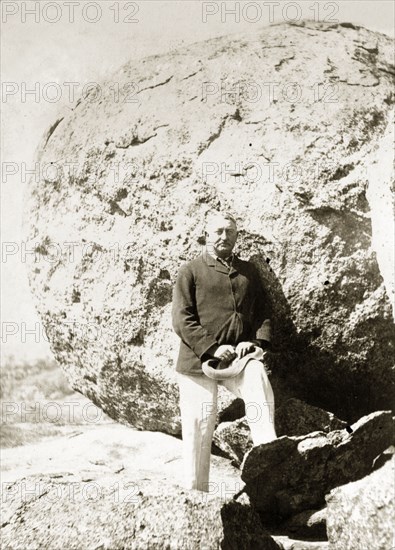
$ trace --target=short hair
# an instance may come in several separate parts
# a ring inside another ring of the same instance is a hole
[[[205,228],[214,220],[220,218],[231,221],[235,226],[237,229],[237,223],[235,217],[228,211],[210,211],[207,216],[205,224]]]

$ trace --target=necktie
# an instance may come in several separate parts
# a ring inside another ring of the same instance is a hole
[[[230,269],[232,262],[232,256],[229,256],[229,257],[225,259],[218,257],[217,256],[218,261],[219,261],[225,266]]]

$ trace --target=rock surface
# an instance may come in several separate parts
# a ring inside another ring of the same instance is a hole
[[[322,431],[326,433],[331,431],[345,428],[347,423],[339,419],[332,413],[317,407],[312,406],[305,402],[294,398],[288,400],[276,411],[275,418],[276,431],[278,436],[287,435],[295,436],[304,435],[316,431]]]
[[[253,448],[245,457],[242,467],[242,479],[246,484],[246,491],[253,505],[264,514],[275,515],[286,518],[304,510],[317,509],[325,505],[325,496],[331,489],[345,483],[359,479],[371,472],[374,459],[393,443],[393,420],[389,411],[382,411],[367,415],[351,426],[352,433],[336,430],[328,433],[314,432],[306,436],[292,437],[284,436],[270,443]]]
[[[327,542],[317,541],[304,541],[294,539],[284,536],[273,536],[274,540],[278,543],[282,545],[284,550],[329,550],[329,545]]]
[[[2,482],[12,483],[25,477],[41,475],[58,476],[67,479],[99,481],[108,474],[122,473],[130,479],[145,479],[177,485],[182,485],[182,440],[159,432],[145,432],[115,423],[96,426],[79,426],[66,436],[53,438],[31,445],[1,450]],[[230,464],[227,459],[212,455],[210,478],[211,482],[210,491],[213,495],[219,495],[219,489],[225,493],[238,493],[243,485],[240,479],[240,472]]]
[[[213,440],[217,447],[223,451],[230,458],[231,458],[234,465],[240,466],[245,455],[249,451],[253,445],[249,428],[246,418],[242,418],[231,422],[221,422],[215,431]]]
[[[205,497],[197,491],[189,491],[161,482],[127,480],[111,477],[103,479],[95,488],[84,492],[84,484],[67,483],[44,476],[25,479],[25,489],[34,495],[23,503],[19,495],[8,500],[12,511],[7,520],[3,520],[2,543],[8,550],[36,550],[56,548],[101,550],[114,550],[127,548],[131,550],[163,550],[170,548],[177,550],[196,550],[218,548],[253,550],[281,550],[281,548],[261,526],[259,516],[250,508],[229,499],[225,500],[214,496]],[[126,488],[120,499],[118,482],[124,483]]]
[[[322,409],[310,405],[297,399],[293,398],[284,402],[275,412],[275,420],[276,432],[278,436],[286,435],[293,436],[308,434],[315,431],[322,431],[327,433],[337,429],[341,429],[346,427],[346,422],[339,419],[331,413]],[[246,418],[244,417],[230,422],[221,422],[214,433],[214,441],[216,445],[232,459],[235,465],[240,465],[246,453],[253,445],[249,428]]]
[[[234,211],[240,223],[239,255],[256,262],[271,296],[276,349],[280,352],[274,375],[287,383],[296,397],[307,398],[350,422],[371,411],[390,407],[393,393],[392,340],[394,333],[390,303],[372,244],[371,209],[365,192],[389,190],[388,169],[378,172],[379,182],[367,176],[390,126],[393,101],[392,39],[352,25],[307,22],[297,25],[274,25],[245,34],[221,37],[160,56],[130,62],[108,79],[117,86],[102,85],[100,98],[93,89],[50,127],[36,154],[41,176],[27,187],[24,232],[27,250],[36,250],[36,255],[27,254],[29,280],[52,350],[74,388],[89,397],[111,417],[140,428],[176,433],[180,431],[174,370],[178,341],[172,330],[170,316],[172,288],[180,263],[200,253],[204,218],[209,209],[221,207]],[[391,154],[380,161],[392,165]]]
[[[115,423],[98,426],[86,426],[68,437],[57,437],[37,444],[3,450],[1,464],[2,471],[1,528],[2,548],[10,550],[100,549],[104,550],[127,549],[144,550],[174,548],[175,550],[217,548],[223,543],[225,548],[274,550],[281,549],[262,527],[258,516],[252,511],[247,498],[242,502],[231,501],[242,485],[237,471],[224,458],[212,457],[210,493],[184,490],[181,485],[181,441],[166,434],[138,431]]]
[[[327,513],[326,508],[319,510],[307,510],[293,516],[281,525],[280,529],[284,532],[288,532],[294,536],[316,538],[324,541],[327,539],[326,530],[326,517]]]
[[[395,457],[379,469],[362,479],[334,489],[326,498],[328,506],[327,521],[327,531],[330,550],[337,550],[341,548],[351,548],[355,550],[364,550],[368,549],[381,550],[388,550],[393,548],[394,536],[394,515],[395,511],[394,500],[395,491],[394,478]]]

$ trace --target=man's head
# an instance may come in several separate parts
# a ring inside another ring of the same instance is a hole
[[[222,258],[226,258],[231,254],[236,242],[238,233],[235,218],[230,214],[226,212],[214,212],[209,215],[206,224],[205,232],[206,238],[206,244],[208,252]]]

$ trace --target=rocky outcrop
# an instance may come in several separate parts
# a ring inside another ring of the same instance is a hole
[[[323,532],[327,509],[298,512],[284,521],[270,523],[264,513],[257,514],[253,499],[243,490],[238,471],[223,458],[213,455],[209,493],[185,490],[180,486],[182,471],[182,441],[166,434],[137,430],[107,421],[102,425],[80,426],[66,436],[56,437],[28,446],[2,450],[2,471],[1,528],[2,546],[11,550],[67,548],[74,550],[85,548],[96,550],[129,548],[137,550],[171,548],[177,550],[210,548],[308,550],[329,550]],[[388,414],[382,413],[362,420],[359,426],[353,425],[355,441],[337,439],[327,467],[329,481],[334,470],[334,459],[339,459],[339,467],[348,478],[353,467],[356,475],[364,475],[361,465],[381,447],[378,434],[388,434]],[[394,448],[390,447],[372,461],[381,478],[369,476],[359,482],[369,481],[369,487],[354,506],[378,515],[377,529],[390,525],[389,506],[387,496],[388,474],[383,471]],[[349,505],[346,497],[338,498],[335,490],[330,497],[329,507],[333,507],[332,516],[338,513],[337,506],[344,506],[344,519],[332,520],[333,537],[343,541],[347,540]],[[311,477],[319,475],[322,448],[318,446],[303,454],[307,462],[303,483],[309,483],[312,490],[317,491],[317,484],[306,478],[312,468]],[[272,461],[271,475],[285,468],[273,458],[282,456],[286,462],[285,437],[278,440],[277,450],[269,445],[259,447],[263,459]],[[289,499],[300,498],[300,485],[287,486]],[[372,503],[368,502],[373,485],[386,486],[376,491]],[[277,483],[271,483],[270,476],[265,478],[276,498]],[[301,453],[306,440],[302,437],[296,438]],[[295,476],[287,472],[290,482],[295,482]],[[327,435],[333,443],[336,431]],[[342,542],[332,548],[348,548]],[[319,434],[311,434],[310,439],[318,440]],[[352,482],[339,490],[357,485]],[[368,503],[362,506],[365,496]],[[337,479],[344,479],[338,472]],[[353,524],[351,530],[358,528]]]
[[[330,550],[336,550],[342,548],[351,548],[355,550],[364,550],[368,548],[379,550],[387,550],[393,547],[394,493],[395,495],[394,476],[395,459],[393,458],[380,468],[364,478],[332,490],[326,499],[328,504],[327,525],[327,531]]]
[[[301,401],[293,398],[285,401],[275,412],[275,424],[277,436],[287,435],[292,436],[304,435],[316,431],[322,431],[326,433],[337,429],[338,430],[346,427],[346,423],[329,412]],[[221,422],[214,433],[214,441],[216,445],[232,459],[234,464],[240,465],[246,453],[253,445],[249,428],[246,418],[244,417],[233,421]]]
[[[51,126],[37,152],[39,174],[27,187],[24,234],[27,250],[36,250],[27,256],[30,286],[53,352],[74,388],[94,401],[112,417],[143,429],[180,433],[174,370],[178,341],[171,328],[170,314],[173,283],[180,263],[200,253],[204,220],[209,209],[225,208],[235,212],[241,229],[237,253],[256,262],[271,299],[277,359],[272,375],[286,383],[294,397],[305,398],[351,422],[368,412],[391,407],[393,388],[391,341],[394,335],[391,307],[372,243],[371,209],[365,193],[389,187],[388,169],[367,177],[391,121],[393,90],[392,40],[383,35],[350,25],[305,22],[299,25],[278,25],[194,44],[181,50],[128,63],[106,80],[99,92],[93,88]],[[392,163],[385,155],[380,163]]]
[[[245,489],[250,498],[252,504],[264,514],[286,518],[304,510],[317,509],[325,505],[325,495],[335,487],[361,478],[372,471],[373,460],[393,442],[393,420],[390,412],[383,411],[371,414],[362,418],[350,427],[350,434],[345,430],[336,430],[328,433],[314,432],[306,436],[292,437],[284,436],[270,443],[254,447],[246,456],[243,463],[241,476],[246,485]]]
[[[2,465],[1,533],[2,547],[12,550],[57,549],[78,550],[82,549],[101,550],[129,549],[144,550],[172,548],[176,550],[212,548],[216,547],[272,550],[280,548],[262,526],[246,497],[238,502],[232,500],[242,485],[237,472],[225,458],[212,457],[210,493],[183,490],[182,485],[182,441],[165,434],[137,430],[115,423],[102,425],[82,426],[67,436],[56,437],[28,446],[2,450]]]
[[[93,488],[86,484],[88,490],[84,492],[84,486],[65,483],[49,477],[42,476],[25,480],[25,491],[31,491],[31,499],[21,503],[20,494],[7,504],[13,510],[3,522],[2,544],[10,550],[37,550],[45,548],[90,549],[112,550],[126,548],[133,550],[144,550],[173,548],[177,550],[211,548],[220,548],[255,550],[281,550],[281,548],[262,527],[258,515],[249,507],[236,502],[229,498],[225,501],[218,497],[207,497],[196,491],[188,491],[164,482],[141,481],[120,479],[106,479]],[[120,482],[124,484],[121,497],[119,493]]]

